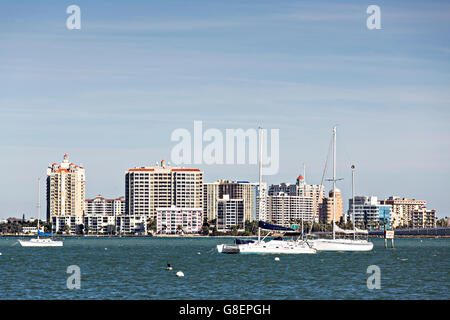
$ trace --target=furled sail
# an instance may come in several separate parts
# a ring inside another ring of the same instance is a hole
[[[352,234],[354,233],[353,230],[346,230],[341,228],[337,225],[335,223],[334,228],[335,232],[340,233],[348,234]]]
[[[355,228],[355,232],[358,233],[364,234],[368,234],[368,230],[364,230],[357,228]]]
[[[334,224],[335,232],[349,234],[354,234],[352,233],[361,234],[368,234],[368,230],[364,230],[357,228],[354,229],[356,230],[347,230],[340,228],[338,225]]]

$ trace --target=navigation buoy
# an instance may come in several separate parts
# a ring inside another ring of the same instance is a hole
[[[178,277],[184,277],[184,274],[181,270],[177,272],[176,275]]]
[[[280,261],[279,257],[275,257],[274,260],[276,261]]]

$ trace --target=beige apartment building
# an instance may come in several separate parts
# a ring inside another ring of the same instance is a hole
[[[206,215],[208,221],[210,221],[214,219],[217,219],[217,215],[219,195],[219,182],[215,181],[217,182],[208,183],[204,183],[204,190],[203,197],[204,195],[203,206],[203,211],[204,215]]]
[[[178,208],[203,208],[203,172],[198,169],[190,169],[179,167],[174,167],[166,164],[164,159],[159,166],[147,167],[138,167],[130,169],[125,173],[125,210],[127,215],[148,215],[151,219],[156,219],[156,208],[166,208],[174,206]]]
[[[424,207],[421,207],[423,208],[417,210],[413,210],[411,213],[411,220],[410,227],[415,228],[435,228],[436,226],[436,211],[434,210],[428,210]]]
[[[392,227],[395,228],[402,225],[408,226],[411,224],[413,211],[419,210],[426,205],[426,200],[418,200],[405,198],[401,198],[392,196],[385,200],[379,200],[380,204],[391,205],[392,209],[391,208],[392,222]]]
[[[257,184],[246,181],[238,181],[222,180],[220,179],[215,182],[204,184],[204,205],[203,203],[204,212],[207,216],[209,220],[217,219],[218,201],[228,196],[228,199],[239,199],[243,201],[243,217],[244,221],[254,221],[256,214],[256,202]]]
[[[47,171],[47,221],[51,221],[51,218],[57,216],[83,216],[85,204],[85,169],[81,166],[71,163],[67,154],[65,154],[63,160],[60,164],[54,163],[48,166]]]
[[[320,222],[327,223],[331,223],[333,220],[333,209],[334,195],[334,191],[330,190],[328,198],[324,198],[323,201],[320,212]],[[335,207],[335,217],[334,221],[339,222],[343,216],[343,201],[340,190],[336,188],[335,191],[336,206]]]
[[[297,179],[297,195],[307,197],[311,197],[313,202],[312,201],[312,206],[313,214],[315,222],[319,221],[320,212],[320,208],[323,202],[325,195],[325,190],[323,185],[317,185],[307,184],[303,176],[301,174]]]

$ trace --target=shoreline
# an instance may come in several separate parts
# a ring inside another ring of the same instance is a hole
[[[163,234],[157,235],[92,235],[87,235],[65,234],[55,235],[56,238],[63,237],[68,237],[66,238],[74,237],[97,238],[127,238],[131,237],[136,238],[198,238],[256,238],[258,235],[244,236],[224,235],[216,236],[194,235],[196,234],[182,235]],[[395,239],[402,238],[450,238],[450,235],[395,235]],[[33,238],[37,235],[23,234],[0,234],[0,238],[15,237],[20,237]],[[384,239],[384,236],[380,235],[369,235],[368,238],[379,238]],[[269,237],[282,237],[284,236],[275,234]],[[311,237],[308,239],[314,239],[320,237]],[[293,237],[288,235],[283,237]],[[339,237],[342,238],[350,238],[348,237]],[[332,238],[330,237],[322,237],[325,238]]]

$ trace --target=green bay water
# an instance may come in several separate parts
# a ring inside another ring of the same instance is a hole
[[[395,249],[384,248],[384,239],[371,239],[375,244],[372,252],[322,252],[312,255],[277,255],[281,261],[274,261],[275,255],[226,255],[217,253],[216,245],[222,243],[233,243],[233,238],[189,238],[129,237],[115,238],[71,237],[63,238],[64,246],[60,248],[23,248],[17,242],[18,238],[2,237],[0,241],[0,299],[222,299],[243,299],[248,300],[277,299],[449,299],[450,239],[420,238],[395,239]],[[367,285],[367,267],[375,264],[381,269],[381,289],[368,290]],[[78,265],[81,271],[81,289],[67,289],[67,268],[71,265]],[[185,277],[176,277],[177,270],[182,270]],[[173,271],[166,271],[167,262],[173,266]]]

